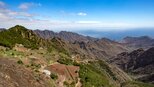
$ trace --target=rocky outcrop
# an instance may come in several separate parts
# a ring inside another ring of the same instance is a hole
[[[151,48],[145,51],[143,49],[139,49],[134,51],[130,53],[126,52],[124,52],[110,59],[110,62],[117,65],[119,67],[125,71],[134,75],[136,76],[133,76],[137,79],[141,80],[142,81],[149,82],[153,82],[154,80],[154,79],[152,79],[154,71],[154,47]]]

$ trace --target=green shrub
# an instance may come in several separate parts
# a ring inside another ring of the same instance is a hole
[[[56,80],[58,77],[56,74],[51,73],[50,75],[51,79],[52,79]]]
[[[56,61],[62,64],[69,65],[80,66],[80,64],[75,61],[71,60],[73,59],[67,58],[61,58]]]
[[[62,83],[66,86],[69,86],[69,83],[66,81],[65,81]]]
[[[63,84],[67,87],[75,87],[75,82],[73,80],[73,83],[72,81],[70,85],[67,81],[63,81],[65,82]]]
[[[41,68],[41,64],[31,63],[31,65],[29,66],[32,70],[33,69],[37,70]]]
[[[58,60],[56,61],[62,64],[69,65],[73,65],[73,60],[66,58],[61,58]]]
[[[23,64],[22,60],[18,60],[17,63],[19,64]]]

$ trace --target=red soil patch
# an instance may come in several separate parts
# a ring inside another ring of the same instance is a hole
[[[52,72],[50,73],[56,73],[56,74],[65,76],[68,80],[76,80],[74,79],[78,78],[78,74],[79,68],[78,66],[74,66],[61,64],[54,64],[46,68],[50,71]]]

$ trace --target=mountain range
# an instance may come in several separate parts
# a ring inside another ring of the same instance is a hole
[[[127,37],[120,41],[119,42],[111,40],[107,38],[96,38],[88,36],[84,36],[76,33],[63,31],[56,33],[52,31],[46,30],[42,31],[38,30],[31,30],[19,25],[13,27],[8,29],[2,29],[0,32],[0,79],[3,79],[4,81],[0,80],[0,86],[5,87],[7,86],[12,87],[20,86],[18,87],[81,87],[154,87],[153,83],[154,79],[153,78],[153,73],[154,71],[153,66],[154,62],[153,58],[154,50],[153,46],[154,40],[146,36],[138,37]],[[20,75],[15,75],[16,72]],[[11,61],[13,63],[7,63]],[[66,68],[60,68],[64,66]],[[21,79],[23,77],[24,79]]]
[[[39,36],[45,39],[50,39],[54,37],[56,37],[60,38],[66,42],[68,42],[73,50],[73,52],[75,48],[77,52],[77,53],[81,53],[82,50],[82,55],[87,56],[87,58],[100,58],[98,59],[104,58],[104,59],[108,57],[110,57],[117,54],[128,50],[124,45],[118,42],[116,42],[106,38],[100,38],[102,39],[95,38],[88,36],[84,36],[76,33],[70,32],[62,31],[58,33],[54,33],[53,31],[49,31],[45,30],[46,31],[35,30],[34,32]]]

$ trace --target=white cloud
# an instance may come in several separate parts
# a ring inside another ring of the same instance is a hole
[[[23,3],[21,4],[20,4],[18,8],[24,10],[26,10],[32,7],[34,7],[43,6],[39,3]]]
[[[0,27],[5,27],[3,28],[7,27],[6,28],[19,24],[24,24],[24,22],[27,23],[32,20],[33,20],[33,19],[35,15],[36,14],[32,14],[22,11],[14,11],[7,8],[5,3],[1,4],[0,5],[1,6],[2,6],[4,7],[0,8],[0,20],[1,18],[0,23]]]
[[[34,14],[23,11],[15,11],[8,8],[6,8],[6,4],[2,2],[0,2],[0,7],[4,7],[2,8],[0,8],[0,27],[4,28],[8,28],[17,25],[22,25],[28,28],[33,29],[51,29],[57,31],[64,30],[69,31],[81,30],[88,30],[92,29],[105,31],[108,30],[119,30],[137,27],[143,27],[154,25],[154,24],[142,24],[138,23],[138,24],[119,22],[105,22],[94,20],[85,20],[75,21],[57,20],[53,20],[49,18],[45,18],[44,16],[41,16],[41,19],[37,19],[35,18],[40,18],[39,15]],[[23,4],[23,6],[21,4],[21,9],[27,9],[32,6],[28,5],[30,4]],[[88,14],[81,12],[80,13],[78,13],[78,15],[82,16],[86,16]],[[69,16],[71,15],[67,15],[67,17]],[[77,14],[73,13],[76,15],[77,15]],[[41,6],[40,4],[39,6]],[[64,11],[63,13],[65,13]],[[25,8],[24,6],[25,5]]]
[[[0,8],[0,13],[10,17],[20,17],[18,16],[22,17],[20,16],[27,17],[33,17],[34,15],[35,14],[31,14],[26,12],[21,12],[15,11],[5,8]]]
[[[82,16],[86,16],[87,14],[88,13],[80,12],[78,13],[77,14],[77,15]]]
[[[86,16],[87,14],[88,13],[80,12],[77,13],[73,12],[66,12],[63,10],[61,10],[60,13],[61,14],[64,16]]]
[[[99,21],[78,21],[75,23],[87,24],[97,24],[102,22]]]
[[[6,4],[4,2],[0,1],[0,7],[5,7]]]

